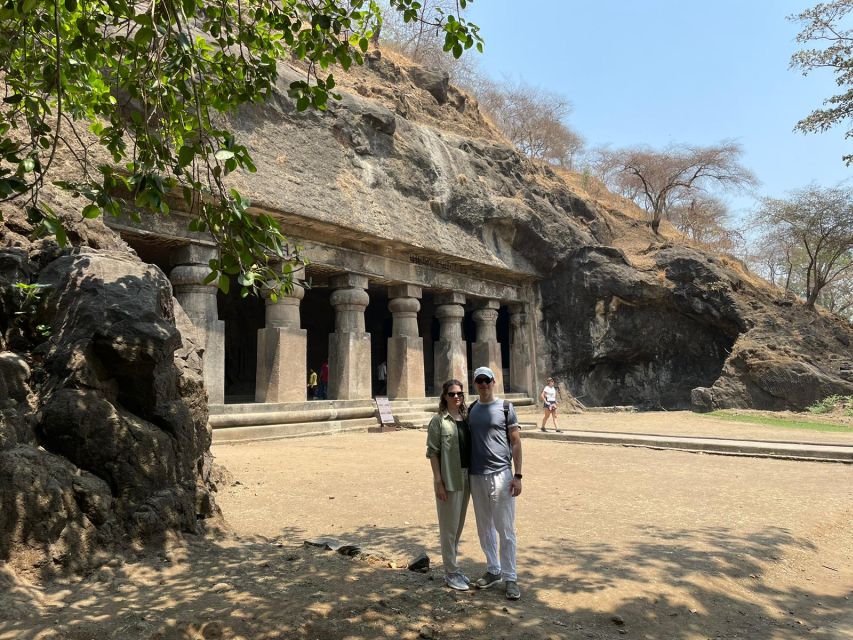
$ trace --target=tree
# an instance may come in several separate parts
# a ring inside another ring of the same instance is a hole
[[[790,249],[788,255],[793,271],[797,264],[796,251],[802,251],[803,293],[807,307],[813,307],[826,287],[853,272],[853,189],[840,187],[824,188],[813,185],[794,192],[786,199],[766,199],[754,219],[784,239]],[[788,288],[791,279],[789,275],[786,281]]]
[[[326,108],[336,86],[329,66],[362,64],[371,38],[381,25],[382,13],[374,0],[58,0],[10,0],[0,6],[0,205],[23,207],[40,233],[54,233],[64,245],[64,231],[56,213],[38,197],[53,176],[58,150],[69,153],[79,167],[80,180],[52,182],[87,202],[80,213],[86,218],[130,212],[167,213],[176,197],[193,217],[190,230],[209,233],[221,249],[221,259],[212,262],[210,279],[227,291],[231,276],[237,276],[244,293],[269,285],[275,292],[289,285],[291,270],[301,260],[272,216],[249,214],[249,202],[224,181],[231,171],[255,171],[251,156],[219,118],[243,104],[265,100],[276,82],[278,60],[294,58],[305,62],[305,78],[290,85],[289,92],[299,110]],[[443,49],[456,57],[472,47],[483,49],[477,27],[452,12],[438,15],[431,22],[444,36]],[[407,22],[426,20],[416,0],[389,0],[389,7]],[[460,10],[472,0],[458,0]]]
[[[733,142],[722,142],[716,145],[701,147],[685,145],[672,145],[661,151],[640,147],[617,150],[605,150],[599,153],[599,168],[606,173],[608,184],[615,184],[617,190],[635,200],[651,214],[650,225],[655,234],[659,233],[660,220],[672,217],[676,210],[688,206],[694,199],[706,196],[708,187],[743,188],[756,184],[756,180],[752,173],[740,164],[741,147]]]
[[[729,216],[728,208],[724,202],[715,197],[704,194],[698,194],[688,201],[676,203],[669,211],[669,219],[678,230],[686,237],[703,244],[714,246],[723,251],[733,252],[740,239],[737,232],[726,224]]]
[[[571,168],[575,158],[584,145],[583,139],[565,123],[572,108],[571,102],[562,95],[520,82],[501,85],[493,81],[483,80],[476,89],[476,95],[482,108],[493,120],[498,127],[517,148],[530,157]]]
[[[801,70],[804,76],[817,69],[823,68],[830,69],[841,92],[824,100],[824,108],[815,110],[808,116],[797,123],[795,129],[805,133],[823,132],[842,122],[853,122],[853,29],[843,28],[845,20],[853,8],[853,0],[834,0],[816,5],[800,13],[789,16],[789,20],[800,22],[803,26],[796,39],[801,44],[820,42],[823,48],[802,49],[791,56],[790,68]],[[853,161],[853,154],[842,157],[848,165]],[[853,137],[853,128],[847,128],[845,138]]]

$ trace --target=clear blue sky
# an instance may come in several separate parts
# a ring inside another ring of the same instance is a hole
[[[743,163],[755,173],[761,182],[756,195],[779,196],[813,182],[829,187],[853,175],[840,156],[853,152],[853,145],[844,141],[842,126],[825,133],[804,135],[792,132],[796,122],[821,105],[823,99],[839,91],[830,72],[814,72],[807,77],[788,68],[799,26],[785,17],[811,7],[815,0],[548,0],[474,0],[466,16],[480,26],[487,47],[479,59],[480,69],[495,80],[507,77],[543,87],[567,96],[575,106],[568,123],[584,137],[590,147],[608,144],[614,147],[644,144],[659,148],[673,142],[706,145],[730,138],[740,142],[744,150]],[[743,196],[728,198],[736,215],[754,206],[752,198]]]

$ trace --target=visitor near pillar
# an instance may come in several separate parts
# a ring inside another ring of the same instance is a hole
[[[318,382],[318,376],[315,370],[312,368],[309,373],[308,386],[307,392],[308,400],[312,400],[316,397]]]
[[[320,380],[318,398],[327,399],[328,394],[329,372],[329,366],[328,361],[324,361],[321,367],[320,374],[319,376]]]

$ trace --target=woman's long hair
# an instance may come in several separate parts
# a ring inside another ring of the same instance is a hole
[[[439,413],[443,413],[447,411],[448,407],[447,394],[449,388],[453,386],[458,386],[464,392],[464,385],[458,379],[451,379],[442,384],[442,390],[439,405]],[[460,412],[463,419],[467,419],[467,407],[463,397],[463,401],[460,408]]]

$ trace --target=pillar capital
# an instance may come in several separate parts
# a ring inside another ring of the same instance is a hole
[[[445,321],[449,322],[458,321],[463,320],[465,312],[464,307],[460,304],[441,304],[435,307],[434,315],[443,325]]]
[[[218,248],[214,246],[193,243],[174,249],[170,254],[170,263],[173,265],[183,265],[192,264],[207,265],[211,259],[217,258],[219,254]]]
[[[336,289],[367,289],[369,284],[367,276],[351,273],[347,273],[334,276],[330,279],[330,285]]]
[[[474,305],[477,310],[493,310],[497,311],[500,307],[500,301],[493,299],[485,299],[481,300]]]
[[[401,284],[397,285],[393,285],[388,288],[388,296],[390,299],[397,298],[413,298],[420,299],[422,296],[422,289],[420,286],[408,284]]]
[[[445,292],[443,293],[439,293],[434,296],[435,305],[466,305],[466,297],[464,294],[455,292]]]
[[[270,290],[264,291],[265,303],[265,327],[270,328],[280,328],[285,327],[300,328],[300,304],[305,294],[303,287],[294,282],[292,290],[288,293],[277,295],[276,300],[272,301]]]

